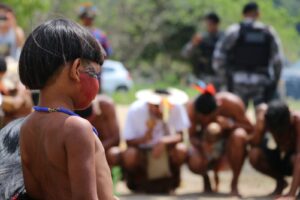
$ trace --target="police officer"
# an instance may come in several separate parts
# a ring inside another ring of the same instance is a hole
[[[216,75],[215,71],[212,67],[212,58],[215,47],[217,42],[223,34],[219,29],[220,20],[219,16],[215,13],[211,12],[204,16],[204,20],[206,29],[206,32],[202,34],[195,34],[189,42],[183,48],[181,53],[184,58],[189,58],[192,64],[193,68],[193,72],[196,78],[204,81],[208,83],[213,83],[218,89],[222,81]]]
[[[226,69],[227,83],[228,90],[236,94],[241,97],[247,107],[249,100],[253,100],[255,106],[263,102],[269,102],[274,97],[278,81],[280,77],[283,61],[280,40],[273,28],[258,21],[259,15],[259,7],[255,2],[250,2],[244,6],[243,12],[244,20],[238,24],[235,24],[229,27],[225,33],[224,37],[219,41],[214,52],[213,66],[215,70]]]

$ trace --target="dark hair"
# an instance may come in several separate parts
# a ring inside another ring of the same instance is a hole
[[[250,2],[246,4],[243,9],[243,14],[246,14],[253,11],[258,11],[259,9],[259,7],[257,3],[255,2]]]
[[[7,65],[6,61],[4,57],[0,56],[0,73],[5,73],[7,70]]]
[[[12,12],[13,14],[13,9],[9,6],[5,4],[1,3],[0,4],[0,9],[2,9],[8,12]]]
[[[215,24],[219,24],[220,20],[219,16],[215,13],[213,12],[206,14],[204,17],[205,20],[208,20],[214,23]]]
[[[22,83],[31,89],[43,89],[51,77],[65,64],[79,58],[89,61],[93,61],[97,63],[102,64],[104,60],[104,50],[91,34],[87,30],[76,23],[66,19],[55,19],[46,22],[37,27],[29,36],[26,41],[22,50],[19,62],[19,73]]]
[[[96,7],[92,5],[87,5],[89,6],[81,6],[79,12],[79,17],[80,19],[84,18],[88,18],[93,19],[95,18],[97,13],[96,8]]]
[[[265,115],[265,123],[267,128],[270,129],[276,133],[281,133],[287,130],[290,124],[290,112],[288,107],[286,104],[286,103],[279,101],[274,101],[270,103],[269,102],[267,111]]]
[[[91,104],[89,107],[83,110],[77,110],[74,112],[83,118],[87,118],[91,116],[93,112],[93,108]]]
[[[194,107],[197,113],[204,114],[210,114],[216,110],[217,108],[217,104],[214,96],[208,93],[204,93],[196,98],[194,105]]]
[[[159,88],[157,89],[156,89],[153,91],[157,94],[164,95],[170,95],[170,93],[167,89],[163,89]]]

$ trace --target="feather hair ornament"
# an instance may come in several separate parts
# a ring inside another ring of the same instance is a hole
[[[212,83],[206,85],[204,82],[199,82],[198,84],[194,84],[191,86],[201,94],[211,94],[213,97],[216,93],[216,90],[213,84],[210,84]]]

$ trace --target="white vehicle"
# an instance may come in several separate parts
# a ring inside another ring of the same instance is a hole
[[[129,72],[127,70],[121,62],[110,60],[105,60],[102,66],[101,83],[102,91],[108,93],[112,93],[116,91],[127,91],[131,89],[133,85],[133,82]]]

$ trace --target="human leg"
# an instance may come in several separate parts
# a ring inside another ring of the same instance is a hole
[[[119,147],[111,147],[111,148],[107,150],[106,155],[107,160],[110,167],[117,166],[121,165],[121,158],[122,153]]]
[[[212,192],[212,190],[208,174],[207,175],[208,166],[208,162],[205,158],[196,148],[192,147],[189,150],[188,155],[188,159],[187,163],[190,170],[195,173],[203,176],[204,184],[204,192]]]
[[[278,150],[270,150],[265,147],[266,148],[256,147],[255,147],[250,150],[249,155],[249,160],[252,166],[258,171],[276,180],[276,187],[272,194],[274,195],[278,195],[282,193],[283,189],[287,186],[287,182],[284,180],[284,176],[280,167],[281,164],[279,152]]]
[[[170,153],[170,157],[171,163],[177,166],[180,166],[186,161],[187,157],[187,148],[183,143],[179,143],[177,144],[172,148],[171,149],[169,152]]]
[[[233,174],[233,176],[231,184],[231,194],[235,195],[239,195],[238,188],[238,180],[244,161],[246,157],[246,151],[247,139],[246,141],[247,134],[245,130],[241,128],[238,128],[233,131],[228,139],[227,147],[226,152],[230,166],[232,170]]]
[[[143,162],[140,162],[142,158],[141,154],[138,149],[133,147],[130,147],[122,153],[121,157],[122,161],[122,165],[125,169],[129,171],[133,171],[137,168],[141,166]]]

